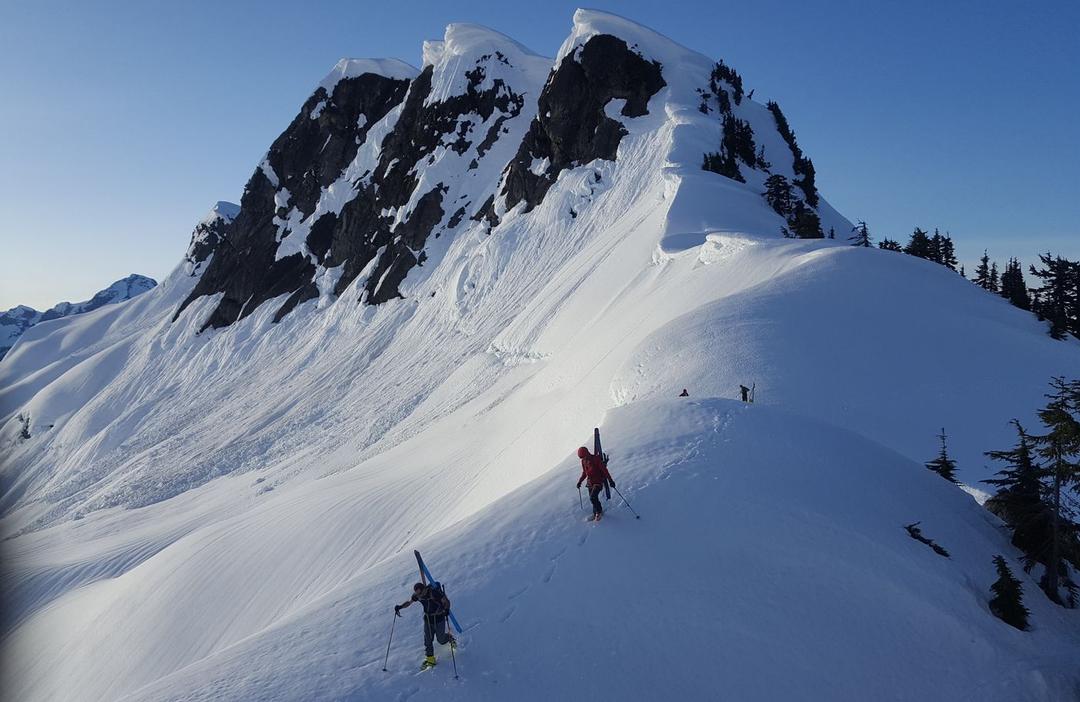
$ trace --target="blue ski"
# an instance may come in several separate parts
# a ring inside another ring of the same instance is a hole
[[[428,584],[439,585],[439,582],[434,578],[421,557],[420,552],[414,549],[414,554],[418,563],[422,577]],[[447,614],[458,634],[462,633],[462,629],[452,611]]]

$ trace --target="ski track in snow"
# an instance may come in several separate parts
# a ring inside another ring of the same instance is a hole
[[[404,299],[373,307],[357,304],[366,273],[338,298],[312,300],[272,325],[277,298],[229,328],[195,333],[218,300],[203,298],[169,321],[196,281],[183,266],[156,288],[128,302],[31,328],[0,364],[0,526],[7,562],[0,583],[12,596],[2,643],[15,700],[288,700],[795,699],[1060,700],[1077,690],[1080,619],[1045,602],[998,521],[962,492],[922,468],[944,424],[963,480],[973,485],[992,472],[981,452],[1012,445],[1009,418],[1032,423],[1049,375],[1080,376],[1080,343],[1050,341],[1043,324],[936,265],[888,252],[776,238],[781,221],[763,202],[756,170],[745,185],[700,170],[701,154],[720,143],[719,120],[699,113],[694,89],[706,84],[713,62],[619,17],[581,10],[559,59],[596,33],[611,32],[663,67],[668,86],[653,97],[643,118],[618,118],[627,129],[615,159],[564,170],[536,210],[506,212],[498,228],[473,221],[430,243],[430,259],[403,282]],[[445,581],[464,629],[457,682],[442,647],[436,670],[420,675],[420,621],[410,609],[397,624],[387,674],[381,671],[392,610],[416,578],[414,547]],[[600,426],[619,488],[643,516],[637,521],[614,492],[600,524],[586,523],[571,484],[580,471],[573,450]],[[517,57],[525,50],[488,30],[460,25],[424,53],[448,72],[432,79],[445,96],[462,87],[453,71],[482,48]],[[986,605],[999,552],[1022,580],[1035,629],[1021,634],[991,616]],[[447,194],[479,205],[517,146],[497,140],[483,166]],[[763,106],[745,98],[735,114],[751,123],[776,171],[790,175],[790,156]],[[464,167],[444,149],[420,178],[417,195]],[[915,520],[953,555],[945,560],[903,532]],[[757,405],[733,402],[739,383],[757,383]],[[822,218],[842,233],[851,225],[823,201]],[[17,439],[19,412],[32,415],[32,440]],[[331,82],[367,65],[355,59],[336,66]],[[527,84],[544,82],[532,55]],[[413,69],[399,62],[379,65],[408,76]]]

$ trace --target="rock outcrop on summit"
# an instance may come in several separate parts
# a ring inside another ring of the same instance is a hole
[[[629,121],[647,116],[655,99],[659,126],[665,123],[664,106],[701,104],[702,112],[718,111],[722,118],[701,132],[719,131],[716,155],[702,148],[692,158],[763,197],[765,177],[773,175],[808,188],[796,211],[780,212],[776,231],[820,234],[823,215],[843,222],[827,205],[819,215],[810,161],[798,151],[788,124],[762,119],[769,111],[744,96],[741,79],[733,70],[693,53],[693,70],[682,64],[684,49],[656,53],[650,34],[615,36],[630,24],[613,23],[580,29],[552,62],[493,30],[473,25],[449,25],[444,40],[425,43],[422,70],[391,59],[344,59],[310,95],[288,128],[276,139],[246,185],[239,211],[231,215],[227,235],[212,236],[188,261],[207,255],[212,241],[227,240],[207,263],[190,267],[199,280],[174,314],[176,320],[197,298],[219,295],[200,329],[226,327],[273,300],[275,323],[305,302],[349,295],[363,304],[379,305],[403,297],[407,277],[446,247],[431,244],[444,235],[458,236],[474,227],[483,235],[495,234],[506,214],[532,212],[564,173],[591,164],[616,161]]]

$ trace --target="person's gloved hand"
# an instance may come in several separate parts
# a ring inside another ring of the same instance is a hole
[[[609,484],[610,482],[611,487],[615,487],[615,481],[609,479]]]
[[[401,606],[399,605],[395,605],[394,609],[395,613],[396,616],[401,617],[400,612]]]
[[[581,485],[581,481],[578,481],[576,485],[577,489],[581,490],[580,489]]]

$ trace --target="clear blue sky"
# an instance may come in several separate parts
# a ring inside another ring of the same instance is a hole
[[[194,223],[219,199],[237,201],[255,164],[325,73],[342,56],[393,56],[419,65],[421,40],[438,37],[452,20],[482,23],[504,32],[540,53],[552,55],[568,32],[575,3],[462,0],[458,2],[335,2],[82,1],[4,0],[0,19],[0,310],[21,302],[43,308],[62,300],[82,299],[131,271],[162,278],[180,259]],[[1080,1],[1025,3],[990,1],[909,2],[665,2],[643,1],[603,5],[737,68],[757,99],[777,98],[817,168],[819,189],[847,217],[867,220],[876,236],[906,237],[914,225],[952,231],[963,260],[970,263],[986,245],[997,259],[1049,249],[1080,258]]]

